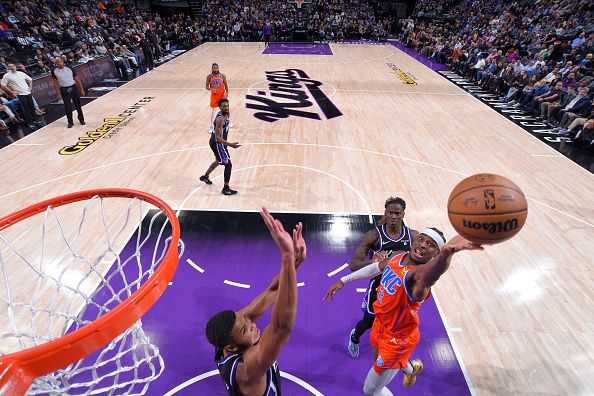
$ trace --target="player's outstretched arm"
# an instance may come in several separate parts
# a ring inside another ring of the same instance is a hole
[[[457,235],[443,246],[439,254],[432,259],[426,264],[416,266],[407,273],[405,280],[407,286],[411,292],[412,298],[416,301],[423,301],[429,293],[430,289],[447,270],[449,267],[452,256],[454,253],[465,250],[483,250],[483,247],[468,240],[458,235]]]
[[[374,229],[367,232],[360,243],[355,252],[349,263],[349,269],[354,272],[374,262],[365,259],[368,253],[376,243],[378,239],[377,231]]]
[[[324,300],[332,301],[334,294],[341,290],[345,284],[356,280],[365,279],[369,279],[381,274],[389,262],[390,262],[391,258],[386,258],[379,262],[374,262],[350,274],[343,277],[332,285],[331,286],[325,295],[323,299]]]
[[[297,307],[297,293],[294,246],[291,237],[284,229],[280,221],[273,218],[266,208],[262,208],[261,215],[278,247],[281,253],[281,266],[278,279],[278,286],[270,323],[263,332],[258,344],[247,352],[244,356],[244,380],[248,383],[259,381],[266,372],[274,363],[288,340],[295,323]]]
[[[252,322],[256,322],[267,309],[275,302],[279,283],[279,273],[273,279],[267,289],[252,300],[251,303],[239,312],[242,313],[249,318]],[[302,233],[303,225],[299,222],[293,231],[293,246],[295,254],[295,270],[298,269],[306,258],[306,245]]]

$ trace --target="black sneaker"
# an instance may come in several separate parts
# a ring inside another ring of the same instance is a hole
[[[75,125],[73,123],[68,123],[67,128],[71,128]]]
[[[212,183],[212,182],[209,178],[208,176],[204,175],[200,177],[199,180],[202,181],[208,185],[211,185]]]
[[[85,125],[86,124],[84,120],[80,121],[79,121],[81,125]]]
[[[237,194],[237,191],[235,190],[233,190],[228,187],[224,187],[222,190],[222,194],[225,195],[233,195]]]

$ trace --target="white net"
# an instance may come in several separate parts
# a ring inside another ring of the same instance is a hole
[[[163,260],[169,246],[171,230],[167,217],[159,210],[148,212],[152,206],[137,198],[94,198],[54,208],[49,205],[43,213],[22,221],[0,232],[0,356],[37,346],[65,335],[97,319],[117,306],[141,287]],[[56,372],[37,378],[28,391],[28,395],[90,395],[95,394],[118,395],[142,395],[147,392],[149,384],[163,372],[164,364],[157,347],[146,334],[140,320],[100,350]]]

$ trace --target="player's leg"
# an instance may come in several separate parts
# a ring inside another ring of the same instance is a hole
[[[390,383],[399,371],[400,363],[399,357],[402,353],[403,349],[392,343],[393,336],[376,321],[373,326],[370,336],[370,342],[373,348],[374,358],[374,364],[368,373],[364,384],[363,391],[366,396],[389,396],[393,393],[386,387]]]
[[[212,105],[212,99],[211,100],[211,112],[210,123],[209,132],[213,132],[214,130],[214,122],[218,113],[218,106],[217,104],[214,108]],[[212,98],[212,94],[211,97]]]
[[[230,158],[227,147],[221,145],[220,149],[221,161],[225,168],[224,171],[224,186],[222,190],[222,194],[227,195],[232,195],[237,194],[237,191],[230,188],[229,183],[231,175],[232,167],[231,159]]]
[[[368,330],[373,326],[374,318],[367,310],[364,313],[363,318],[357,323],[355,328],[351,331],[349,341],[348,350],[352,358],[358,357],[359,353],[359,349],[360,337]]]
[[[415,359],[407,362],[407,366],[402,369],[403,373],[403,385],[406,387],[410,387],[414,385],[416,381],[416,377],[423,369],[423,362],[419,359]]]
[[[237,193],[237,191],[233,190],[229,187],[229,183],[231,175],[232,165],[230,161],[229,162],[229,163],[225,165],[224,174],[224,186],[222,190],[222,194],[227,195],[233,195]]]
[[[369,371],[366,378],[363,389],[364,394],[368,396],[391,396],[394,394],[386,387],[391,382],[398,372],[398,369],[391,369],[383,370],[381,374],[377,374],[375,367],[372,367]]]
[[[211,136],[209,141],[209,145],[215,157],[215,161],[210,165],[205,174],[198,179],[209,185],[213,183],[208,176],[222,163],[222,159],[219,153],[219,149],[218,149],[216,140]]]
[[[423,362],[419,359],[410,360],[411,356],[419,342],[420,338],[420,334],[416,331],[403,340],[403,347],[397,363],[397,367],[401,367],[403,372],[403,385],[406,387],[410,387],[414,385],[416,381],[416,377],[423,369]]]
[[[205,173],[204,175],[200,176],[199,180],[209,185],[213,183],[212,182],[209,177],[209,176],[219,165],[218,161],[214,161],[209,167]]]

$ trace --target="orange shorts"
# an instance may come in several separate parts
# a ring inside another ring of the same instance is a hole
[[[401,338],[382,326],[377,319],[374,322],[370,336],[370,342],[372,346],[378,349],[378,357],[373,365],[375,370],[380,376],[385,370],[394,369],[400,369],[406,367],[410,357],[413,351],[418,344],[420,339],[420,332],[416,329],[404,337],[406,338]]]
[[[219,94],[212,94],[211,92],[210,103],[210,107],[213,108],[217,108],[218,106],[218,101],[225,98],[225,93]]]

